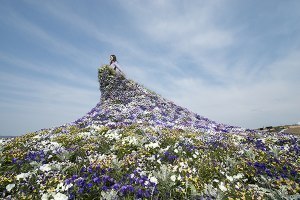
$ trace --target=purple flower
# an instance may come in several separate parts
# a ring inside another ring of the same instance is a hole
[[[255,146],[256,148],[261,150],[266,151],[266,147],[262,141],[263,140],[257,140],[255,144]]]
[[[103,185],[101,189],[104,191],[107,191],[108,189],[108,187],[104,185],[104,187]]]
[[[117,183],[112,186],[112,187],[114,190],[118,190],[120,188],[120,184]]]
[[[99,184],[101,180],[100,179],[99,177],[94,177],[96,178],[93,178],[94,183],[98,183]]]
[[[130,192],[134,192],[134,187],[132,185],[128,185],[127,188],[128,191]]]
[[[73,175],[72,177],[72,181],[76,180],[78,177],[77,175]]]
[[[127,185],[126,187],[125,185],[121,187],[120,191],[121,193],[125,193],[127,189]]]
[[[97,165],[96,168],[97,171],[100,170],[100,165]]]
[[[81,178],[79,179],[78,179],[76,183],[78,187],[84,187],[86,183],[85,184],[85,179]]]
[[[105,174],[102,178],[102,180],[105,184],[108,180],[109,182],[110,177],[106,175]]]
[[[86,167],[83,166],[80,171],[81,173],[86,172]]]
[[[92,183],[88,183],[87,186],[89,188],[93,187],[93,184]]]
[[[69,199],[75,199],[75,196],[72,192],[69,196]]]
[[[88,172],[92,173],[93,172],[93,168],[92,167],[88,167]]]
[[[72,179],[66,179],[65,182],[66,185],[69,185],[72,181]]]
[[[106,170],[105,169],[101,169],[101,174],[105,174],[106,172]]]
[[[77,191],[81,194],[84,192],[84,188],[81,188]]]
[[[141,184],[145,183],[144,182],[144,180],[142,179],[138,179],[138,183]]]
[[[270,170],[269,169],[265,169],[267,170],[265,171],[268,176],[271,177],[272,177],[272,174]]]
[[[151,196],[151,192],[150,194],[149,190],[145,190],[144,193],[144,195],[142,195],[146,198],[149,198]]]
[[[292,175],[290,176],[296,177],[297,173],[297,171],[293,170],[291,170],[290,174]]]
[[[137,194],[136,193],[137,198],[142,198],[143,196],[143,190],[142,189],[138,189]]]

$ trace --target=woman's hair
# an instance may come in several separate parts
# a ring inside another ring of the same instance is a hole
[[[110,55],[110,65],[114,62],[118,61],[117,60],[115,55]]]

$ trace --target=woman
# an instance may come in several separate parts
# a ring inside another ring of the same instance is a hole
[[[114,70],[118,69],[119,70],[120,70],[119,67],[117,60],[115,55],[110,55],[110,66],[113,67]]]
[[[118,63],[117,59],[115,55],[110,55],[110,66],[116,71],[123,75],[125,75],[120,69],[120,67]]]

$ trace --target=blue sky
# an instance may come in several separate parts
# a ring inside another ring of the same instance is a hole
[[[300,0],[247,0],[243,1],[237,0],[194,1],[168,0],[157,1],[153,0],[138,1],[138,0],[109,1],[87,0],[18,1],[2,0],[0,8],[0,65],[1,69],[0,80],[0,135],[19,135],[44,128],[54,127],[77,119],[85,114],[99,102],[100,95],[97,77],[97,67],[109,63],[109,54],[116,54],[123,70],[127,76],[175,103],[218,122],[250,128],[273,125],[292,124],[300,122],[300,11]]]

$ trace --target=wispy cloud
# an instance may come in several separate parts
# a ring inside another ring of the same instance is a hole
[[[51,54],[56,54],[60,55],[65,56],[65,59],[68,58],[70,62],[76,62],[82,66],[86,65],[86,61],[95,59],[96,55],[92,52],[88,52],[84,51],[78,47],[73,44],[71,44],[62,39],[57,37],[52,34],[47,30],[43,28],[22,16],[14,11],[10,11],[7,15],[5,22],[17,29],[21,31],[24,36],[24,34],[29,37],[36,43],[40,43],[40,45],[44,44],[44,50],[53,53]]]
[[[206,73],[222,78],[226,74],[227,66],[224,57],[226,53],[221,53],[234,43],[235,34],[235,30],[225,28],[215,25],[215,18],[213,13],[217,11],[218,6],[218,2],[213,2],[205,4],[201,3],[197,3],[181,2],[177,4],[174,4],[170,2],[165,2],[161,5],[154,2],[147,1],[147,6],[134,1],[130,3],[123,3],[124,8],[128,10],[128,12],[134,16],[136,26],[148,37],[150,41],[158,45],[157,48],[166,48],[161,56],[169,60],[173,59],[176,63],[186,56],[198,68],[206,71]],[[178,64],[172,67],[176,67],[175,70],[184,72],[184,68],[189,66],[178,66]],[[157,15],[153,15],[153,13],[160,13]]]
[[[297,122],[300,118],[297,110],[300,97],[297,87],[299,83],[300,32],[299,27],[300,15],[298,11],[300,3],[295,2],[273,2],[224,0],[208,1],[182,1],[178,0],[146,1],[130,0],[132,1],[91,1],[87,3],[68,1],[57,1],[45,2],[23,1],[17,6],[13,3],[6,3],[1,8],[0,23],[6,25],[1,30],[1,39],[10,38],[9,34],[13,33],[19,37],[10,39],[15,43],[0,47],[0,62],[3,69],[0,76],[0,99],[2,111],[1,118],[9,124],[7,116],[29,123],[31,127],[38,128],[34,124],[23,118],[21,113],[39,112],[51,115],[38,120],[36,116],[31,117],[47,127],[46,120],[51,121],[53,116],[57,117],[57,125],[61,121],[65,122],[75,118],[81,113],[87,112],[99,99],[96,67],[108,63],[108,54],[116,53],[123,70],[129,77],[167,98],[200,114],[217,121],[252,128],[272,124]],[[55,114],[57,109],[68,116]],[[26,126],[20,122],[19,126]],[[23,48],[27,44],[33,44]]]
[[[68,81],[74,84],[74,83],[78,82],[78,85],[79,84],[84,86],[91,87],[95,84],[93,80],[89,79],[91,78],[86,75],[74,70],[70,70],[71,66],[72,65],[64,66],[59,65],[61,64],[55,63],[51,64],[46,62],[43,62],[38,59],[34,61],[32,60],[29,61],[21,58],[14,55],[8,55],[0,52],[0,58],[2,63],[11,66],[16,69],[21,69],[28,72],[32,72],[57,80],[55,81],[59,80],[64,83],[68,82]],[[3,72],[0,76],[0,77],[7,76]],[[40,79],[38,76],[34,78],[36,79]],[[80,81],[79,83],[78,81],[78,77],[80,77]]]
[[[114,24],[110,24],[107,20],[106,24],[102,24],[96,23],[89,19],[74,12],[66,5],[61,2],[58,4],[54,2],[50,4],[46,4],[39,2],[27,2],[32,5],[36,6],[40,9],[46,12],[51,16],[63,22],[67,25],[71,26],[79,31],[88,37],[101,45],[105,45],[109,50],[102,49],[106,54],[100,52],[97,56],[101,56],[103,60],[103,58],[107,59],[107,52],[112,51],[120,52],[125,51],[129,53],[133,54],[137,56],[141,56],[141,49],[134,44],[129,41],[117,32],[111,31]],[[101,6],[101,4],[98,5]]]
[[[6,73],[0,75],[0,94],[1,92],[0,103],[1,111],[0,118],[2,122],[7,121],[14,122],[16,127],[18,128],[14,134],[21,134],[22,126],[24,119],[32,127],[26,131],[34,131],[44,127],[41,125],[55,126],[72,121],[73,121],[82,116],[92,108],[100,99],[100,95],[97,89],[90,89],[71,86],[50,81],[34,79],[29,79],[21,75],[17,75]],[[11,123],[2,124],[2,130],[6,130],[3,134],[12,128]],[[32,121],[28,122],[26,115],[30,116]],[[94,84],[97,84],[96,80]]]
[[[175,2],[164,1],[159,3],[151,1],[142,4],[137,1],[121,4],[134,17],[136,25],[146,36],[160,48],[164,48],[162,56],[168,60],[174,60],[175,66],[173,76],[162,74],[163,78],[168,80],[168,89],[159,88],[167,96],[179,104],[187,107],[197,112],[224,123],[233,124],[252,128],[269,124],[289,123],[295,119],[295,114],[291,114],[288,110],[293,110],[300,98],[299,93],[295,91],[295,74],[299,74],[297,45],[293,44],[288,48],[279,45],[276,51],[280,52],[279,48],[286,49],[275,57],[272,53],[257,54],[262,47],[261,42],[267,43],[266,39],[279,37],[282,31],[276,32],[268,31],[268,34],[246,32],[251,25],[233,22],[231,26],[220,23],[222,12],[235,12],[227,2],[217,1],[206,3]],[[185,72],[190,68],[199,73],[192,77]],[[178,64],[186,58],[190,61],[182,65]],[[279,117],[281,113],[286,113],[283,117]],[[281,16],[280,15],[272,17],[275,19]],[[276,120],[270,116],[277,116]],[[279,28],[271,28],[275,31]],[[215,81],[221,83],[216,85]],[[276,25],[280,27],[285,25]],[[160,13],[155,15],[152,13]],[[291,98],[291,94],[295,95]]]

